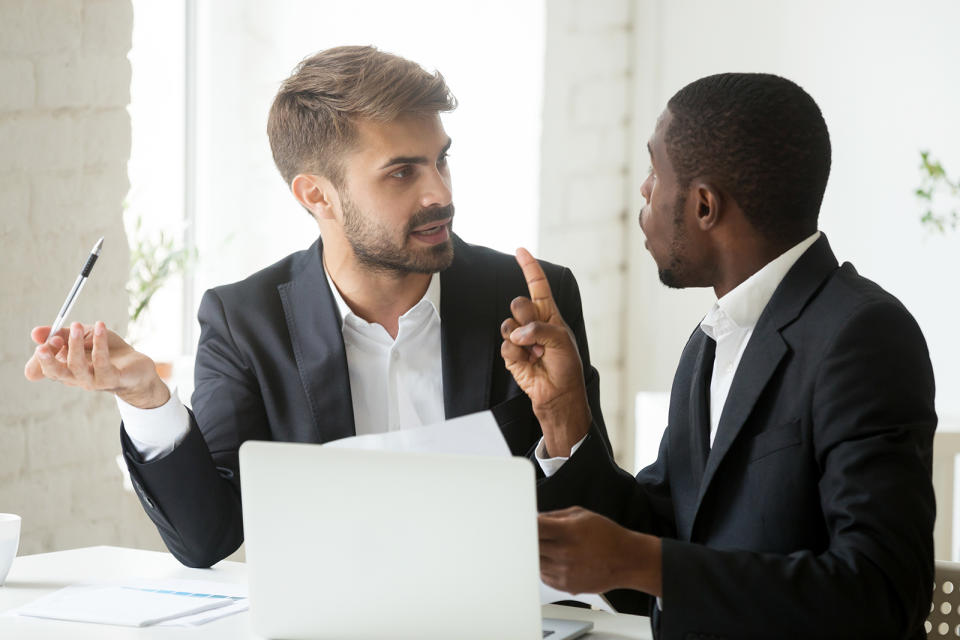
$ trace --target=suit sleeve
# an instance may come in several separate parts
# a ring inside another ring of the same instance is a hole
[[[614,520],[629,529],[661,536],[675,535],[673,512],[669,497],[669,485],[666,481],[667,457],[667,437],[662,440],[658,460],[635,478],[616,464],[612,457],[607,444],[600,438],[596,425],[591,425],[591,431],[579,449],[555,474],[548,478],[543,477],[538,468],[538,511],[549,511],[574,506],[580,506]],[[653,599],[641,592],[624,589],[617,589],[604,594],[617,611],[630,614],[650,615]]]
[[[924,637],[922,626],[929,609],[933,570],[933,526],[935,510],[931,476],[932,443],[935,424],[933,375],[925,343],[913,318],[898,303],[869,303],[855,312],[832,342],[818,368],[810,407],[820,502],[829,544],[822,553],[803,549],[787,555],[716,549],[669,539],[663,539],[663,611],[660,628],[664,637],[680,637],[696,631],[731,637],[776,637],[903,638]]]
[[[585,384],[592,417],[591,429],[579,450],[550,478],[545,477],[538,463],[534,464],[538,480],[537,497],[539,511],[556,510],[576,505],[601,513],[634,530],[664,534],[671,532],[672,513],[665,473],[666,439],[662,443],[659,461],[644,472],[659,480],[643,485],[638,484],[631,475],[618,466],[612,456],[612,448],[601,410],[599,375],[590,358],[581,299],[576,279],[569,269],[563,269],[554,295],[562,316],[575,336],[584,371]],[[648,615],[651,601],[645,594],[626,590],[617,590],[605,594],[617,611]],[[653,506],[663,506],[663,519],[658,519]]]
[[[255,377],[244,361],[232,337],[227,317],[219,297],[212,289],[204,294],[198,313],[201,330],[195,368],[195,388],[190,415],[190,428],[186,437],[170,454],[144,463],[123,429],[121,433],[122,446],[135,488],[147,513],[154,522],[171,553],[184,565],[192,567],[209,567],[236,550],[243,540],[238,454],[240,444],[247,439],[270,440],[264,408]]]

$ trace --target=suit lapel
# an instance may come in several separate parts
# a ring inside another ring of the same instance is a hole
[[[777,288],[760,317],[739,364],[722,412],[714,442],[707,459],[696,507],[697,512],[721,463],[737,439],[758,400],[780,363],[788,352],[788,347],[781,335],[781,330],[797,318],[807,303],[838,265],[825,235],[821,234],[820,238],[800,257]]]
[[[740,362],[724,406],[713,445],[709,452],[698,498],[698,507],[718,467],[738,436],[755,404],[782,359],[787,351],[785,344],[777,331],[768,327],[762,330],[759,323],[749,342]]]
[[[319,239],[307,252],[304,265],[294,276],[292,280],[278,286],[293,350],[302,383],[312,414],[319,441],[324,442],[355,435],[355,429],[349,377],[340,316],[326,277],[322,262],[322,245]]]
[[[488,272],[489,266],[481,263],[471,247],[454,235],[454,260],[450,267],[441,273],[441,345],[445,417],[449,419],[486,409],[489,405],[490,384],[494,350],[498,352],[500,343],[498,328],[503,318],[496,318],[495,275]]]

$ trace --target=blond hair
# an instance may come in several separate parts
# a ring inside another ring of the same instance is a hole
[[[356,120],[391,121],[404,114],[433,114],[455,110],[456,101],[439,72],[430,74],[416,63],[369,46],[341,46],[322,51],[303,60],[283,83],[275,98],[268,117],[267,131],[274,160],[288,186],[299,173],[315,173],[326,177],[339,186],[342,181],[342,154],[351,149],[357,138]]]

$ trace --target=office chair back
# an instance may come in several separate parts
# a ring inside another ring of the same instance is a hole
[[[955,562],[935,561],[935,581],[931,611],[925,623],[925,628],[928,638],[960,637],[960,563]]]

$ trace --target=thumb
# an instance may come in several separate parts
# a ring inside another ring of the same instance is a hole
[[[46,340],[49,335],[51,327],[49,326],[40,326],[34,327],[31,331],[31,338],[35,343],[39,344],[43,344]]]

